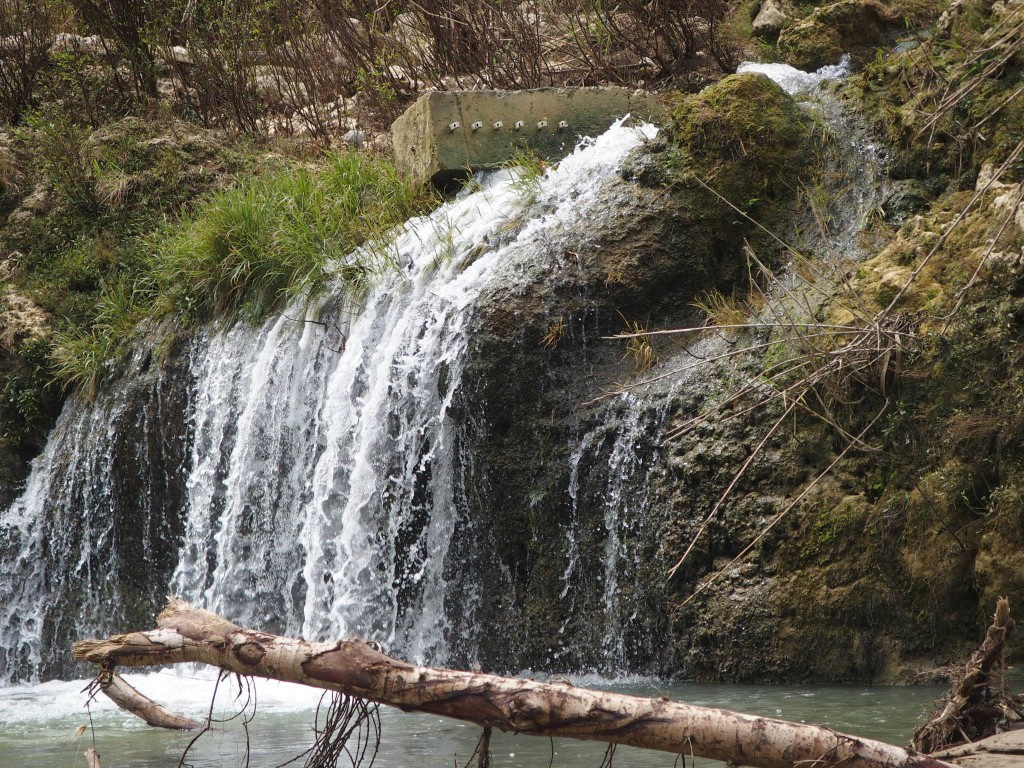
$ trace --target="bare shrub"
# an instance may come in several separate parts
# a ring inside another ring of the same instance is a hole
[[[314,9],[294,0],[279,0],[275,9],[279,35],[286,40],[273,51],[272,60],[278,66],[270,69],[265,77],[276,96],[276,104],[271,105],[293,130],[296,118],[316,138],[327,144],[346,129],[344,118],[346,96],[351,94],[354,72],[350,64],[339,52]]]
[[[480,2],[452,2],[448,0],[418,0],[410,4],[409,12],[420,28],[429,31],[430,43],[428,54],[419,64],[422,69],[422,76],[438,86],[449,85],[447,78],[452,78],[460,86],[470,85],[499,88],[534,88],[550,83],[549,66],[543,54],[541,31],[541,13],[530,3],[518,3],[499,0],[484,0]]]
[[[330,46],[330,56],[324,58],[324,66],[333,68],[333,76],[339,84],[343,84],[347,96],[361,90],[365,106],[380,123],[387,124],[399,114],[403,106],[401,96],[408,96],[419,87],[418,71],[407,66],[418,58],[415,41],[402,41],[394,27],[401,5],[374,0],[350,0],[342,4],[331,0],[310,0],[312,13],[321,33]],[[319,78],[328,78],[326,73]]]
[[[641,79],[684,84],[692,79],[699,79],[708,70],[730,71],[738,64],[739,54],[721,33],[721,25],[729,6],[724,0],[626,0],[612,4],[599,0],[578,0],[561,12],[563,26],[572,42],[568,52],[588,81],[595,78],[625,85],[634,85]]]
[[[157,86],[155,56],[146,31],[151,22],[155,8],[154,3],[143,0],[73,0],[80,19],[90,31],[99,35],[99,41],[108,52],[119,54],[127,64],[132,83],[123,85],[126,90],[130,88],[139,101],[157,97]],[[111,67],[115,78],[119,78],[117,67]],[[115,50],[111,52],[107,46],[113,46]]]
[[[275,28],[268,4],[259,0],[233,0],[225,3],[195,2],[191,0],[171,0],[163,9],[158,27],[151,34],[159,46],[175,80],[176,96],[190,113],[207,127],[223,127],[249,133],[261,133],[265,107],[257,86],[255,65],[263,60],[266,46]],[[175,54],[175,46],[188,44],[188,58]]]
[[[53,0],[0,0],[0,122],[15,124],[19,122],[22,115],[32,104],[40,77],[49,60],[48,51],[54,35],[61,25],[63,16],[60,6]]]

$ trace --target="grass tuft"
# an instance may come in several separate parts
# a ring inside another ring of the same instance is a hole
[[[55,335],[53,361],[56,376],[65,386],[94,393],[113,364],[120,360],[148,322],[173,314],[186,325],[218,319],[258,321],[300,297],[312,301],[329,286],[356,296],[381,275],[395,268],[395,259],[389,248],[396,226],[432,205],[433,196],[402,181],[387,159],[351,151],[330,155],[322,166],[278,169],[212,194],[179,219],[149,238],[144,256],[101,286],[95,309],[87,323],[79,323]]]
[[[156,240],[154,269],[165,311],[179,311],[200,320],[243,313],[255,322],[299,296],[315,296],[331,281],[358,293],[374,278],[394,267],[393,257],[383,248],[355,249],[369,239],[386,239],[389,230],[426,208],[428,197],[399,179],[392,164],[383,159],[354,152],[332,154],[324,168],[278,171],[214,195],[191,216]]]

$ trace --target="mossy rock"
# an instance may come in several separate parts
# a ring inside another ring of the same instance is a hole
[[[1008,537],[1001,532],[992,530],[986,533],[981,539],[977,556],[974,566],[974,574],[980,594],[978,604],[979,610],[983,615],[991,611],[999,597],[1008,597],[1012,606],[1024,606],[1024,556],[1019,539]]]
[[[811,121],[791,97],[774,82],[761,74],[746,73],[730,76],[681,102],[673,111],[671,131],[674,139],[684,152],[689,169],[735,204],[746,209],[766,198],[770,200],[787,196],[797,176],[810,159],[809,144]]]
[[[783,30],[779,36],[778,48],[785,61],[800,69],[815,70],[823,66],[837,63],[843,54],[851,53],[855,59],[865,60],[867,50],[880,43],[899,18],[898,14],[871,0],[841,0],[835,3],[818,8],[805,18]]]

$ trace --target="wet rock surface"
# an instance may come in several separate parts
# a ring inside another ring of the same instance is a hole
[[[777,196],[761,210],[777,213],[788,205],[783,181],[800,170],[800,114],[777,133],[759,124],[764,145],[753,155],[740,157],[731,150],[753,128],[736,108],[758,102],[783,114],[796,106],[777,86],[758,74],[733,78],[695,103],[693,115],[682,118],[701,160],[678,159],[678,149],[659,139],[629,159],[617,180],[603,190],[599,214],[575,223],[562,241],[546,243],[547,260],[524,271],[517,280],[497,283],[479,300],[458,409],[465,436],[463,461],[470,514],[466,539],[488,543],[463,553],[485,597],[476,612],[476,625],[489,628],[477,638],[481,662],[489,668],[668,672],[696,677],[705,668],[679,659],[700,656],[687,628],[665,613],[676,587],[664,581],[674,549],[720,486],[707,482],[709,472],[722,482],[743,450],[725,438],[687,443],[687,450],[729,455],[693,457],[691,481],[665,470],[659,436],[673,414],[692,413],[713,387],[714,368],[704,368],[703,377],[673,376],[662,387],[642,388],[634,399],[604,398],[627,381],[643,378],[624,357],[624,341],[606,338],[633,327],[674,327],[698,321],[693,302],[713,290],[729,293],[745,276],[744,242],[756,242],[766,255],[772,248],[750,222],[738,222],[734,212],[692,178],[694,174],[713,173],[728,184],[743,173]],[[668,369],[688,358],[677,339],[655,345]],[[628,450],[638,456],[623,486],[615,455],[632,431]],[[702,121],[719,114],[717,142],[709,146]]]
[[[66,649],[78,638],[82,626],[91,625],[113,631],[148,624],[165,599],[166,587],[175,566],[183,527],[184,489],[180,480],[189,445],[188,426],[183,422],[190,384],[186,356],[181,353],[156,362],[151,352],[142,352],[116,373],[130,383],[116,402],[107,401],[93,413],[77,408],[77,419],[60,419],[50,439],[61,441],[64,449],[53,456],[50,490],[56,497],[34,499],[51,510],[33,524],[0,530],[0,550],[5,578],[20,581],[28,592],[45,582],[51,600],[15,615],[5,615],[5,631],[19,630],[40,633],[45,651],[35,670],[31,670],[27,647],[7,646],[0,656],[0,669],[17,679],[35,673],[45,679],[70,673]],[[86,464],[69,460],[78,442],[91,436],[90,421],[107,424],[113,439],[109,446],[97,444],[82,452],[90,457]]]

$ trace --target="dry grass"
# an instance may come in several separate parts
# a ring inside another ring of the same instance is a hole
[[[563,337],[567,327],[563,317],[559,316],[550,326],[540,341],[540,345],[548,350],[552,350],[556,349]]]

